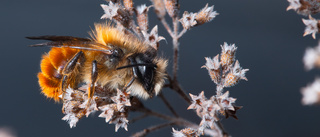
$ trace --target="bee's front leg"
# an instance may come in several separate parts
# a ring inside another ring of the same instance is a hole
[[[83,53],[84,52],[80,51],[72,57],[67,63],[64,67],[62,71],[63,77],[61,84],[61,91],[63,92],[62,99],[63,101],[64,95],[64,94],[66,90],[67,87],[66,82],[68,78],[68,77],[75,68],[75,67],[77,63],[80,59],[81,58],[83,57]]]
[[[95,85],[98,75],[97,63],[95,59],[92,63],[91,79],[89,84],[90,84],[88,87],[88,102],[89,102],[90,102],[94,94],[95,90]],[[90,103],[87,103],[89,104],[90,104]]]

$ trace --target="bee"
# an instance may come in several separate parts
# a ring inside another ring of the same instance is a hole
[[[116,92],[117,89],[130,92],[131,95],[146,99],[159,94],[160,91],[164,83],[167,60],[157,56],[157,50],[143,42],[137,37],[135,35],[126,33],[107,23],[105,24],[95,24],[95,28],[90,34],[92,38],[81,38],[69,36],[47,36],[27,37],[28,39],[39,40],[50,40],[48,42],[32,45],[30,47],[51,47],[51,49],[48,53],[43,55],[40,66],[42,71],[38,73],[39,84],[43,94],[49,98],[52,98],[56,101],[60,101],[59,96],[63,94],[66,90],[66,88],[78,89],[82,84],[87,84],[88,99],[91,99],[95,93],[96,86],[100,86],[104,88],[109,92]]]

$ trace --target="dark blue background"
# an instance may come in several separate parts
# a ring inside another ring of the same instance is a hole
[[[305,27],[301,20],[302,16],[297,15],[294,11],[285,11],[289,3],[285,0],[232,0],[194,1],[181,1],[181,15],[184,10],[196,12],[208,3],[215,5],[215,9],[220,14],[210,23],[191,29],[182,37],[181,42],[179,73],[179,79],[184,89],[193,94],[197,94],[204,90],[207,97],[212,96],[215,91],[215,85],[211,81],[205,69],[199,69],[205,62],[204,57],[213,56],[221,52],[220,45],[225,42],[234,43],[238,46],[237,57],[243,68],[251,69],[247,74],[248,82],[242,81],[236,86],[228,89],[231,96],[237,98],[236,104],[244,106],[238,113],[239,120],[229,119],[223,119],[222,122],[229,133],[234,136],[249,137],[263,137],[304,136],[313,137],[320,136],[320,106],[302,106],[300,89],[314,80],[319,70],[304,71],[302,60],[306,47],[317,45],[317,40],[313,40],[311,36],[302,37]],[[147,127],[164,121],[151,117],[133,124],[129,124],[128,132],[121,129],[115,134],[113,125],[109,125],[97,114],[81,119],[76,128],[70,129],[68,124],[62,120],[61,105],[45,98],[40,92],[36,76],[40,69],[39,64],[41,55],[50,48],[31,48],[27,46],[37,42],[25,39],[24,36],[53,35],[66,35],[82,37],[88,37],[88,32],[95,22],[99,22],[103,12],[100,5],[107,3],[102,0],[54,0],[49,1],[37,0],[20,1],[2,0],[0,6],[0,31],[1,37],[0,56],[2,63],[0,70],[1,74],[0,115],[0,127],[11,127],[20,137],[49,137],[66,136],[73,137],[80,136],[84,137],[95,136],[128,136]],[[171,90],[165,89],[164,94],[183,117],[197,123],[201,122],[193,111],[187,111],[187,104]],[[151,27],[157,24],[159,25],[159,34],[166,37],[168,42],[161,42],[160,54],[172,61],[172,50],[171,39],[163,27],[156,19],[154,13],[150,13]],[[145,102],[149,108],[153,108],[159,112],[170,114],[158,97]],[[171,136],[171,127],[151,134],[149,136]],[[146,3],[150,5],[150,1],[139,1],[135,3]]]

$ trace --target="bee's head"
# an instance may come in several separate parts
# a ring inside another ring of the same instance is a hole
[[[131,56],[128,59],[130,63],[129,65],[120,67],[116,69],[131,68],[132,68],[134,79],[137,79],[139,82],[147,92],[150,95],[148,96],[153,96],[154,84],[154,79],[155,73],[157,66],[153,63],[154,57],[155,59],[156,54],[154,50],[147,50],[146,52],[142,53],[138,53]]]

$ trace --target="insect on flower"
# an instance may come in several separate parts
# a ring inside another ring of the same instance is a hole
[[[43,94],[49,98],[53,98],[56,102],[60,100],[59,96],[64,94],[68,87],[76,90],[85,84],[88,86],[87,91],[89,101],[95,93],[95,88],[99,86],[106,90],[104,92],[116,93],[118,88],[119,89],[130,92],[130,95],[137,96],[141,98],[146,99],[158,94],[160,91],[164,83],[165,71],[167,64],[167,60],[156,56],[157,50],[141,41],[137,37],[132,34],[128,34],[107,23],[105,24],[96,24],[95,27],[91,34],[91,38],[80,38],[68,36],[49,36],[27,37],[28,39],[39,40],[48,40],[51,42],[47,42],[33,45],[30,47],[52,47],[50,51],[42,57],[41,65],[41,72],[38,73],[39,84]]]

